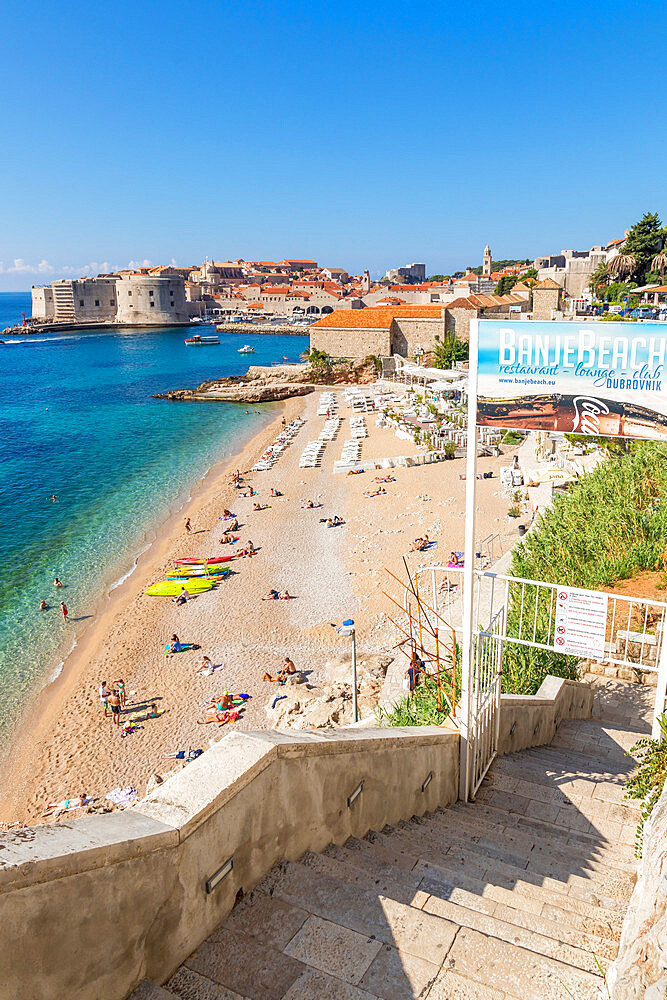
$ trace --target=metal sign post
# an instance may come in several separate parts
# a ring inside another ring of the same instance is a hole
[[[475,553],[475,503],[477,456],[477,431],[478,353],[478,320],[472,320],[470,328],[466,466],[464,567],[461,696],[460,709],[460,765],[459,798],[466,801],[468,797],[471,739],[471,702],[473,667],[473,600]]]

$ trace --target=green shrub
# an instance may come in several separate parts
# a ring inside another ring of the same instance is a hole
[[[664,714],[660,717],[661,738],[656,740],[647,737],[638,739],[627,756],[633,756],[638,762],[636,771],[625,783],[625,798],[640,800],[640,820],[637,830],[635,845],[635,856],[641,859],[643,848],[643,835],[645,823],[661,795],[667,774],[667,720]]]

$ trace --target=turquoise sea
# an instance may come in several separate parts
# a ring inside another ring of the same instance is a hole
[[[7,731],[28,694],[54,676],[98,600],[132,571],[137,554],[149,545],[160,522],[188,497],[190,489],[212,465],[239,450],[276,412],[275,405],[246,407],[234,404],[204,404],[153,400],[150,394],[172,388],[192,387],[212,377],[244,373],[249,363],[266,364],[297,360],[309,341],[299,336],[221,334],[221,345],[201,348],[185,347],[186,328],[41,334],[13,338],[0,345],[0,560],[5,570],[0,590],[0,739]],[[30,314],[30,294],[0,293],[0,330]],[[73,624],[65,626],[58,611],[61,598],[67,603]],[[246,342],[256,348],[251,358],[236,352]],[[61,591],[52,586],[56,575],[65,583]],[[50,605],[47,611],[37,610],[41,597]],[[56,494],[57,504],[46,498]]]

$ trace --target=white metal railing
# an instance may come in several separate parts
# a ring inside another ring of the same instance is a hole
[[[505,638],[508,642],[556,653],[561,652],[556,642],[556,592],[561,585],[498,574],[488,570],[475,569],[474,615],[476,627],[486,628],[501,608],[507,609]],[[657,673],[667,614],[667,603],[646,598],[607,593],[607,618],[603,651],[597,658],[600,662],[630,667],[641,671]],[[416,569],[419,576],[430,575],[432,606],[456,631],[462,628],[463,600],[463,567],[436,565]]]

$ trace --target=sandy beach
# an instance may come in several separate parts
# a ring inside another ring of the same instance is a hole
[[[354,616],[360,652],[386,652],[399,638],[387,619],[393,608],[382,592],[392,584],[384,569],[404,576],[403,558],[415,537],[427,533],[439,547],[407,556],[410,566],[446,562],[450,551],[464,548],[464,462],[460,460],[390,471],[397,481],[385,484],[386,494],[367,499],[362,493],[375,487],[374,459],[415,453],[415,446],[376,426],[374,414],[365,415],[369,436],[362,441],[362,460],[372,466],[360,476],[333,475],[333,459],[339,459],[352,413],[338,390],[339,412],[344,421],[336,439],[327,443],[320,468],[299,469],[299,458],[306,443],[317,438],[325,419],[316,415],[319,393],[286,402],[281,412],[288,421],[301,412],[307,422],[271,470],[245,476],[259,496],[243,499],[230,481],[232,469],[248,470],[280,429],[280,416],[227,465],[207,478],[184,509],[164,524],[157,542],[139,560],[136,571],[115,592],[86,631],[58,680],[46,688],[27,708],[1,766],[0,822],[36,822],[47,803],[84,792],[100,800],[114,787],[132,785],[142,797],[150,775],[170,769],[165,754],[190,747],[205,747],[234,728],[267,728],[266,704],[276,697],[276,685],[261,681],[265,671],[275,674],[288,654],[312,684],[321,680],[328,659],[347,648],[331,625]],[[223,508],[232,510],[240,523],[238,549],[252,539],[258,554],[231,562],[232,574],[212,591],[177,607],[169,599],[144,596],[146,586],[163,578],[177,557],[228,554],[232,546],[220,545]],[[508,453],[499,458],[480,460],[480,471],[492,470],[495,477],[478,482],[477,538],[509,532],[506,503],[498,477],[499,466],[508,464]],[[130,714],[155,701],[163,714],[145,721],[125,737],[100,710],[98,684],[124,679]],[[251,695],[241,719],[226,728],[195,723],[209,699],[226,691]],[[164,644],[175,631],[183,642],[195,643],[201,648],[165,657]],[[270,588],[288,589],[293,601],[261,601]],[[218,668],[210,677],[195,674],[204,653]],[[330,530],[319,519],[338,514],[344,525]],[[193,530],[188,536],[184,530],[184,517],[190,517]],[[254,502],[270,506],[254,513]],[[305,509],[308,499],[322,507]],[[272,498],[271,487],[284,495]]]

